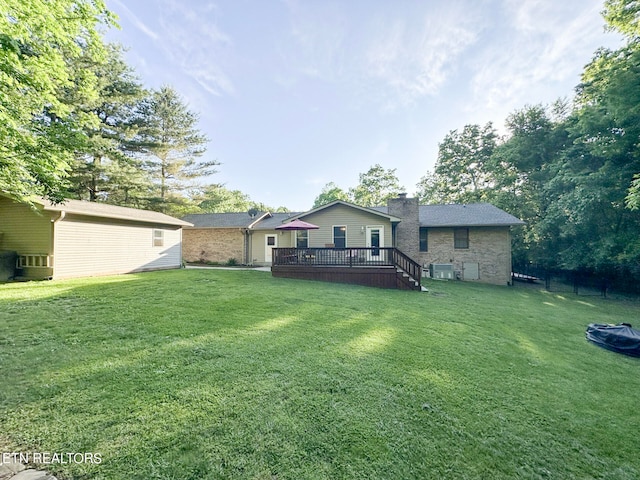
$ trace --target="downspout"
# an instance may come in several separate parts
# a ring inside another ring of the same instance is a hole
[[[179,237],[180,253],[179,251],[180,267],[178,268],[186,268],[186,263],[184,262],[183,251],[183,228],[181,225],[179,228]]]
[[[240,229],[243,234],[243,264],[246,265],[250,265],[249,258],[249,229],[247,228],[242,228]]]
[[[61,212],[60,210],[60,214],[57,219],[52,220],[53,223],[55,224],[62,220],[66,217],[66,211],[62,210]]]

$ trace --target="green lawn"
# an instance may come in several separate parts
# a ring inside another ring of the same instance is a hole
[[[270,273],[251,271],[184,270],[92,279],[0,285],[0,452],[99,452],[101,464],[79,463],[47,465],[61,479],[432,479],[640,479],[639,439],[640,425],[640,360],[605,351],[585,341],[584,333],[587,323],[638,323],[639,303],[552,294],[524,287],[496,287],[454,282],[428,282],[430,294],[271,278]]]

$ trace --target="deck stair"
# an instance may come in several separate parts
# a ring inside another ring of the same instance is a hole
[[[423,291],[427,291],[427,289],[422,286],[420,282],[416,280],[404,270],[400,268],[396,268],[397,277],[400,284],[399,288]]]
[[[398,288],[422,291],[426,291],[422,286],[420,281],[422,274],[422,269],[421,265],[413,260],[401,251],[394,248],[392,257],[396,271],[396,275],[398,286]]]

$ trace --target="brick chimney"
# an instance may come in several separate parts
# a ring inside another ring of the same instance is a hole
[[[396,247],[411,258],[418,261],[419,257],[419,204],[417,198],[408,198],[406,193],[400,193],[397,198],[388,199],[388,213],[401,219],[395,230],[395,237]]]

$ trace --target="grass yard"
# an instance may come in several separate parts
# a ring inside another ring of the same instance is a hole
[[[0,452],[99,452],[101,463],[48,464],[46,468],[62,479],[639,479],[640,360],[603,350],[584,340],[587,323],[639,323],[640,303],[550,294],[533,289],[439,282],[428,283],[430,294],[271,278],[269,273],[252,271],[182,270],[93,279],[0,285]]]

